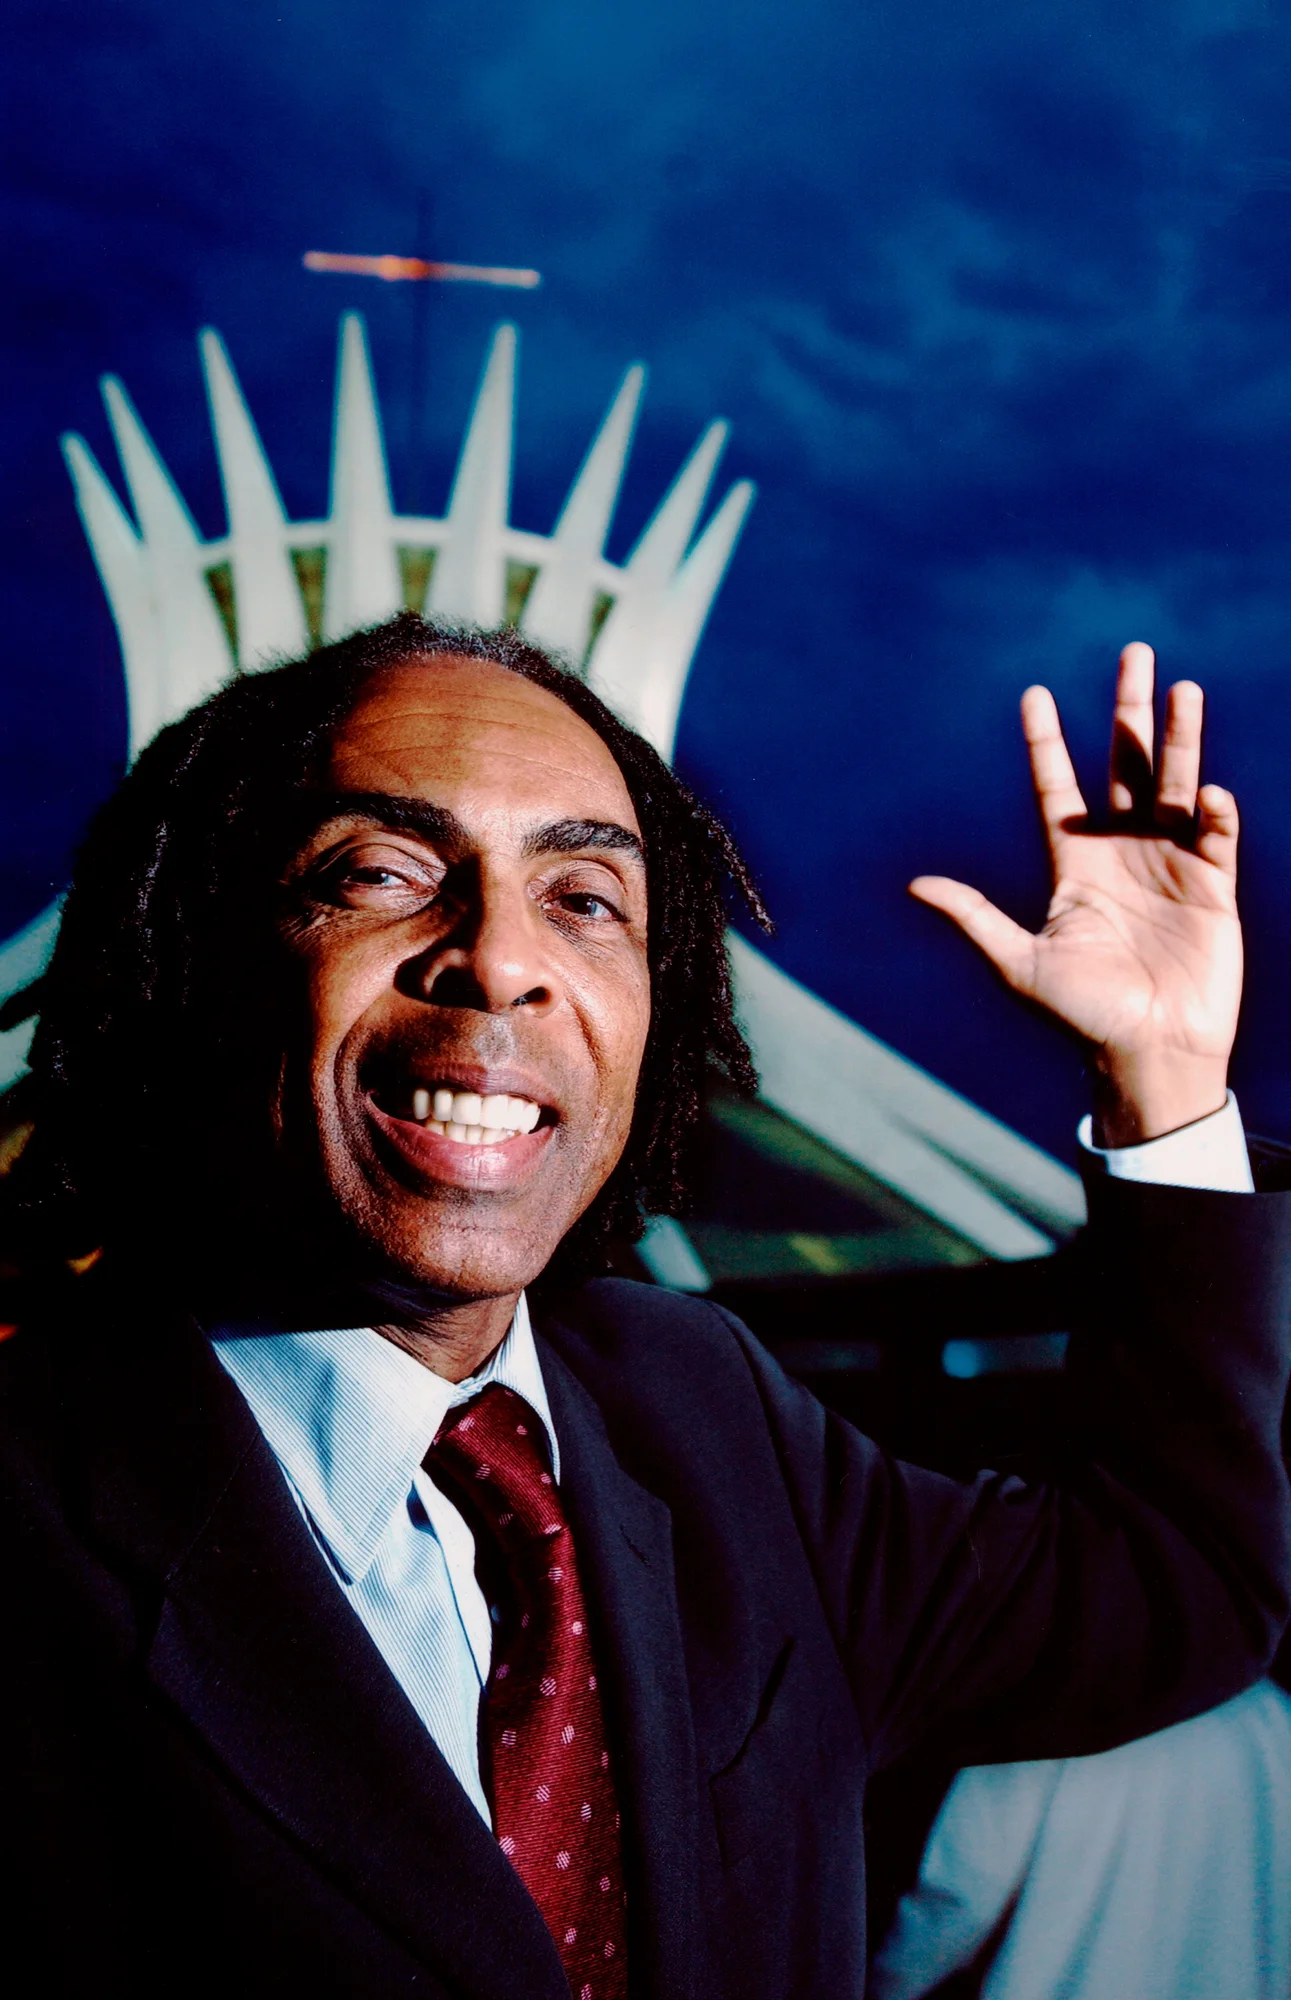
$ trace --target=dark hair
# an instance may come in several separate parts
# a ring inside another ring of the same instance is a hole
[[[146,1193],[164,1187],[165,1129],[171,1132],[178,1102],[173,1053],[198,1029],[219,1041],[226,1028],[209,1010],[213,968],[255,956],[253,931],[271,893],[265,839],[307,782],[321,751],[374,672],[412,658],[463,656],[495,663],[549,691],[581,717],[606,744],[622,773],[642,829],[647,869],[652,1016],[629,1143],[613,1175],[561,1248],[564,1269],[603,1267],[610,1239],[637,1237],[646,1213],[683,1212],[692,1194],[699,1109],[711,1078],[750,1092],[757,1084],[749,1051],[735,1018],[724,935],[726,890],[732,883],[757,921],[769,929],[762,902],[730,837],[643,738],[620,722],[582,681],[514,632],[451,629],[407,613],[285,665],[237,678],[155,739],[96,818],[79,858],[50,967],[31,995],[41,1012],[22,1095],[33,1134],[10,1176],[11,1222],[21,1222],[29,1244],[65,1258],[99,1243]]]

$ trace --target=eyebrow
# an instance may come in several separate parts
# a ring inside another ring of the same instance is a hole
[[[537,828],[526,837],[523,848],[524,855],[533,857],[549,854],[572,854],[590,849],[626,852],[644,864],[645,857],[643,845],[639,837],[629,829],[616,822],[584,819],[563,819]]]
[[[336,792],[310,798],[311,831],[318,832],[335,819],[356,819],[369,821],[392,830],[416,834],[433,843],[467,844],[465,825],[452,812],[429,801],[411,795],[370,792]]]
[[[336,818],[366,819],[393,830],[415,834],[434,844],[470,847],[470,836],[463,822],[452,812],[427,800],[404,794],[341,792],[314,799],[311,817],[315,832]],[[579,818],[567,818],[546,823],[532,830],[524,839],[522,853],[531,858],[549,854],[571,854],[591,850],[626,852],[645,865],[644,847],[638,835],[618,822]]]

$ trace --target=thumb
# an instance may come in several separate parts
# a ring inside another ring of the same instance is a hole
[[[1232,879],[1236,875],[1239,822],[1236,801],[1231,793],[1217,785],[1209,784],[1202,787],[1198,795],[1198,826],[1196,852]]]
[[[940,876],[921,876],[909,883],[909,893],[924,904],[943,913],[977,946],[1011,987],[1029,993],[1033,985],[1035,938],[970,885]]]

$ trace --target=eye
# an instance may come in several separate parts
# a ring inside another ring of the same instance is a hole
[[[622,921],[622,913],[605,898],[590,891],[567,891],[559,899],[562,906],[576,915],[595,922]]]
[[[534,882],[531,893],[539,900],[552,920],[572,930],[586,932],[630,925],[631,905],[623,884],[613,871],[594,861],[573,861]]]
[[[422,859],[398,848],[369,844],[340,856],[323,874],[319,883],[324,899],[351,909],[369,909],[400,913],[422,907],[436,894],[439,872]]]
[[[375,886],[385,886],[402,880],[397,871],[374,866],[349,869],[342,878],[346,884],[365,884]]]

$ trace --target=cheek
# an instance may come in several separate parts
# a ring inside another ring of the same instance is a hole
[[[277,1078],[275,1114],[278,1143],[287,1145],[349,1143],[339,1137],[344,1123],[343,1051],[356,1025],[389,981],[389,972],[363,940],[320,935],[292,942],[284,1017],[279,1027],[278,1046],[284,1051]]]
[[[602,1080],[602,1102],[608,1123],[624,1134],[633,1114],[637,1084],[651,1019],[648,972],[642,967],[630,978],[616,984],[612,992],[597,994],[597,1004],[591,1025],[595,1052]]]
[[[305,957],[303,1001],[307,1012],[312,1064],[327,1064],[363,1015],[390,986],[391,976],[388,955],[373,941],[332,937],[318,940]]]

